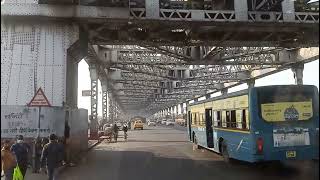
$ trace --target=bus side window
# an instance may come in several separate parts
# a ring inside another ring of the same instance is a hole
[[[231,110],[230,115],[230,126],[228,127],[235,128],[236,128],[236,110]]]
[[[195,123],[194,113],[191,113],[191,117],[192,125],[196,124]]]
[[[213,113],[213,118],[212,116],[213,120],[212,118],[213,123],[212,123],[215,128],[217,125],[217,112],[215,111],[211,112]]]
[[[231,125],[231,123],[230,125],[231,121],[230,112],[228,111],[226,111],[226,126],[227,128],[232,126]]]
[[[205,120],[203,112],[201,115],[202,119],[202,120],[201,123],[202,121],[201,125],[205,125]]]
[[[222,111],[222,127],[227,127],[226,118],[226,111]]]
[[[217,116],[217,120],[216,118],[217,122],[217,126],[220,127],[221,127],[222,123],[220,122],[222,121],[221,116],[221,111],[218,111],[216,112]]]
[[[246,118],[247,120],[246,115],[246,111],[244,108],[242,111],[242,129],[247,129]]]
[[[195,124],[198,125],[198,113],[195,113]]]
[[[249,120],[248,109],[243,109],[242,112],[242,129],[247,129],[248,131],[249,127]]]

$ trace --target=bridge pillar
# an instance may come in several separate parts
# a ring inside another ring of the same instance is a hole
[[[62,107],[65,105],[73,108],[77,108],[77,65],[78,57],[70,56],[69,50],[79,39],[79,27],[73,24],[61,22],[27,21],[12,21],[2,17],[1,26],[1,98],[1,105],[26,105],[31,100],[35,93],[35,89],[42,88],[49,101],[52,106]]]
[[[295,65],[290,69],[293,71],[295,80],[295,84],[300,85],[304,84],[303,83],[303,76],[304,64],[300,63],[302,64]]]
[[[250,80],[248,81],[247,82],[248,88],[250,88],[254,87],[255,83],[255,80]]]
[[[247,0],[234,0],[235,18],[236,16],[237,21],[248,21],[248,9]]]
[[[98,76],[97,71],[95,65],[91,64],[89,66],[91,82],[91,116],[90,121],[91,119],[90,126],[90,136],[92,137],[96,137],[98,132],[98,118],[97,120],[98,112],[97,113],[98,105]]]
[[[198,47],[191,47],[191,55],[192,59],[198,60],[202,59],[200,57],[201,51],[200,50],[200,46],[196,46]]]
[[[175,114],[178,115],[179,113],[178,108],[179,110],[178,106],[180,105],[176,105],[175,108]]]
[[[228,92],[228,88],[225,88],[221,90],[221,94],[223,95],[226,95]]]
[[[291,22],[295,21],[295,14],[294,1],[292,0],[283,0],[282,5],[283,16],[283,20],[286,22]]]
[[[184,110],[183,103],[180,104],[181,114],[185,113],[184,112]]]
[[[67,66],[66,75],[67,73],[66,80],[66,105],[71,108],[77,108],[77,104],[78,86],[78,64],[75,59],[74,59],[68,55],[67,58],[67,63],[66,61]]]
[[[107,87],[106,83],[103,83],[102,86],[102,103],[103,117],[102,115],[103,119],[103,123],[106,123],[107,119],[107,107],[108,109],[107,104],[107,95],[108,97]]]

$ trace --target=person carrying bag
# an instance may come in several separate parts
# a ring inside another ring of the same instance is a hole
[[[13,178],[13,180],[23,180],[24,179],[21,171],[19,167],[20,166],[16,166],[14,169]]]

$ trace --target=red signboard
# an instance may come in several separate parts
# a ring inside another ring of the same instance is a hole
[[[49,102],[42,89],[40,88],[39,88],[35,95],[32,99],[30,103],[27,105],[30,107],[34,107],[47,106],[45,107],[51,106]]]

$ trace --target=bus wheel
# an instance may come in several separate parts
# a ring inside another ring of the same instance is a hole
[[[225,162],[228,163],[230,162],[230,160],[227,148],[227,144],[223,141],[222,140],[221,147],[221,155],[222,155]]]

